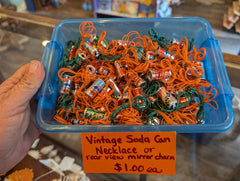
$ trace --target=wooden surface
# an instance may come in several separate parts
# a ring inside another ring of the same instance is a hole
[[[52,32],[54,27],[60,20],[52,18],[46,17],[41,16],[27,13],[21,13],[4,9],[0,8],[0,17],[5,18],[10,18],[18,21],[17,32],[17,33],[28,36],[29,37],[37,38],[41,40],[48,40],[51,38]]]
[[[5,175],[6,177],[15,171],[20,170],[26,168],[32,169],[32,170],[34,174],[34,180],[39,177],[38,181],[51,181],[54,179],[59,179],[61,175],[54,171],[49,172],[53,170],[51,169],[39,162],[39,160],[32,157],[28,155],[26,155],[24,159]],[[75,152],[62,145],[62,144],[57,142],[42,134],[39,138],[40,140],[36,148],[32,149],[33,150],[38,150],[38,151],[42,148],[46,146],[53,145],[55,150],[56,148],[58,151],[58,155],[62,160],[65,155],[71,157],[75,159],[75,161],[73,162],[81,166],[82,164],[81,154]],[[48,159],[48,156],[44,156],[40,159]],[[42,177],[42,176],[46,174],[48,174],[46,176]],[[63,172],[66,173],[67,175],[67,172]]]
[[[39,177],[51,171],[51,169],[44,165],[39,162],[39,161],[28,155],[26,155],[24,159],[19,163],[10,171],[7,173],[6,177],[12,173],[19,170],[26,168],[32,169],[32,171],[34,175],[34,179]],[[38,180],[41,181],[53,181],[51,180],[56,179],[60,178],[60,176],[59,174],[55,172],[51,172],[45,177],[41,177],[43,178]]]
[[[240,56],[238,55],[234,55],[226,53],[223,53],[223,57],[227,71],[229,78],[230,82],[232,86],[240,88],[240,81],[239,77],[240,73]]]
[[[34,14],[24,13],[20,13],[13,11],[5,9],[0,8],[0,16],[3,18],[10,18],[21,21],[29,23],[32,23],[36,25],[39,25],[51,28],[54,28],[55,24],[59,22],[61,20],[59,20],[52,18],[40,16]]]

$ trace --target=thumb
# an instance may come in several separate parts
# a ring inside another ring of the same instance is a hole
[[[44,78],[45,73],[44,72],[44,68],[42,64],[38,61],[34,60],[27,64],[25,70],[24,72],[23,70],[23,75],[12,89],[15,99],[16,104],[21,105],[29,102],[34,95],[37,91],[41,85],[42,82]]]

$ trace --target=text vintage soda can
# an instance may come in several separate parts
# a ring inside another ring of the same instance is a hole
[[[147,77],[149,81],[158,80],[162,80],[164,79],[165,81],[169,79],[171,77],[172,73],[170,69],[161,70],[157,70],[149,69],[147,73]]]
[[[88,108],[87,107],[84,111],[84,116],[86,119],[97,120],[103,119],[105,115],[105,113],[103,112]]]
[[[177,99],[167,91],[165,87],[160,87],[157,93],[157,94],[161,99],[165,105],[169,108],[175,108],[177,104]]]
[[[89,96],[89,97],[93,99],[96,95],[102,91],[102,88],[106,87],[105,86],[105,82],[103,80],[99,79],[97,79],[89,88],[85,90],[85,94]]]

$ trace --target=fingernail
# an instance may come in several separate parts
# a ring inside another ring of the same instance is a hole
[[[37,70],[39,63],[35,61],[36,62],[31,61],[33,62],[30,62],[29,71],[31,73],[33,73]]]

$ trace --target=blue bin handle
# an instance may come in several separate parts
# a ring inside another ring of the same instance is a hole
[[[215,40],[217,52],[220,59],[219,63],[222,65],[220,66],[222,70],[224,80],[226,84],[227,85],[223,87],[224,89],[224,94],[228,96],[232,99],[234,95],[232,89],[229,79],[226,69],[224,62],[223,56],[222,53],[220,46],[220,44],[218,40]]]

